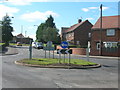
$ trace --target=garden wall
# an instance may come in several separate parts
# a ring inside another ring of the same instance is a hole
[[[69,48],[72,49],[72,54],[81,55],[86,55],[86,48]],[[57,49],[64,49],[59,46],[57,46]]]

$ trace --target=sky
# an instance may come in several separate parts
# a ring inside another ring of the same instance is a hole
[[[74,3],[73,0],[5,0],[0,0],[0,19],[1,21],[4,15],[5,17],[6,13],[11,17],[15,17],[10,19],[12,20],[12,25],[14,29],[13,35],[17,35],[21,33],[25,36],[33,38],[35,41],[36,32],[38,25],[45,22],[45,20],[50,16],[48,15],[52,15],[54,19],[54,22],[57,28],[61,31],[61,27],[69,27],[73,25],[78,23],[78,19],[82,19],[82,21],[87,20],[88,20],[94,25],[97,20],[100,16],[100,8],[99,8],[102,3],[103,7],[103,16],[111,16],[118,15],[118,5],[120,8],[119,3],[120,5],[119,0],[74,0]]]

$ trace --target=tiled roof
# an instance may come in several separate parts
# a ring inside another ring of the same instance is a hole
[[[118,23],[118,20],[120,20],[120,15],[116,15],[118,16],[103,16],[102,19],[102,27],[103,29],[112,28],[120,28],[120,23]],[[92,28],[93,29],[99,29],[100,27],[100,17]]]
[[[85,22],[89,20],[87,20],[82,22],[81,22],[77,24],[75,24],[68,29],[64,31],[67,32],[74,31],[74,30]]]
[[[62,27],[61,33],[65,33],[66,30],[70,28],[68,27]]]
[[[21,33],[16,36],[18,37],[24,37],[22,33]]]

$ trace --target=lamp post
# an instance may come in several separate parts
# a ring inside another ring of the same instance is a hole
[[[101,3],[100,10],[101,10],[100,15],[100,47],[99,54],[101,57],[102,53],[102,5]]]

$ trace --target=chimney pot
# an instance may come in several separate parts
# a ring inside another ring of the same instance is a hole
[[[78,23],[81,23],[83,21],[80,19],[78,19]]]

